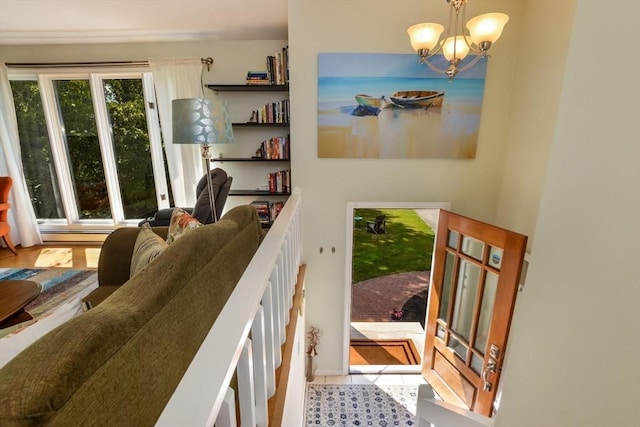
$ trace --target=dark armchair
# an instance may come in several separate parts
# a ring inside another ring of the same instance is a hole
[[[207,176],[203,175],[196,187],[196,193],[197,199],[193,208],[182,208],[203,224],[208,224],[214,222],[213,215],[210,207],[209,198],[209,193],[207,189]],[[225,171],[219,168],[216,168],[210,171],[212,183],[216,213],[218,218],[220,218],[228,195],[233,178],[227,175]],[[153,217],[147,218],[141,221],[138,225],[142,226],[145,222],[154,227],[159,226],[168,226],[173,212],[174,208],[162,209],[155,213]]]

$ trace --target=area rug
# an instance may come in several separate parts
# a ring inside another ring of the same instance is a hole
[[[414,426],[417,400],[418,386],[400,385],[349,384],[341,385],[316,384],[308,384],[306,392],[305,415],[305,426],[374,426],[379,427],[402,426]]]
[[[0,268],[0,288],[4,280],[29,280],[39,283],[42,288],[40,295],[25,307],[25,311],[35,319],[15,326],[26,327],[26,323],[30,323],[47,314],[66,301],[77,296],[83,297],[96,288],[98,284],[96,270],[49,269],[30,269]],[[6,328],[1,331],[6,334],[10,328]]]
[[[349,361],[350,365],[416,365],[420,364],[420,356],[412,340],[410,339],[392,339],[381,340],[359,339],[350,339]]]

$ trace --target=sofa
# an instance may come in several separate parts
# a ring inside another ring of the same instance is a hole
[[[106,239],[99,261],[99,288],[91,297],[94,307],[75,317],[43,336],[0,369],[0,426],[149,426],[155,423],[263,238],[263,232],[255,207],[239,206],[230,210],[218,223],[202,226],[189,232],[171,244],[143,269],[129,278],[130,261],[134,243],[141,228],[117,230]]]

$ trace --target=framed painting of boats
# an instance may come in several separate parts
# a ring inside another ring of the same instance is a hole
[[[335,53],[318,53],[318,158],[386,158],[390,159],[419,158],[438,158],[471,159],[475,158],[486,72],[486,61],[480,61],[472,68],[456,76],[451,82],[446,75],[437,74],[424,65],[415,54]],[[446,60],[440,56],[440,68],[446,68]]]

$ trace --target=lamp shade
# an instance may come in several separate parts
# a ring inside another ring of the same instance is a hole
[[[460,60],[460,61],[466,57],[469,51],[469,48],[465,40],[464,36],[457,36],[455,37],[449,37],[444,41],[443,48],[443,54],[448,61],[450,62],[456,59]]]
[[[509,19],[508,15],[501,13],[489,13],[477,16],[469,20],[466,25],[469,31],[472,42],[479,46],[482,42],[489,42],[494,43],[500,37],[505,26]]]
[[[209,99],[191,98],[177,99],[172,101],[172,131],[174,144],[206,144],[229,143],[233,142],[233,133],[226,101],[218,98],[213,100]]]
[[[423,23],[419,24],[416,24],[408,28],[407,32],[409,35],[411,44],[414,50],[418,51],[422,49],[431,50],[436,46],[444,29],[442,25],[435,23]]]

